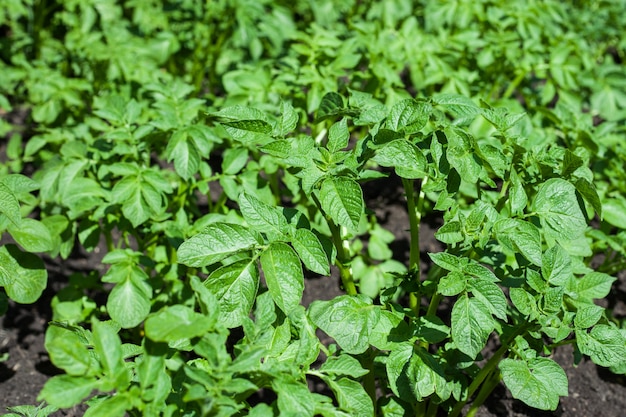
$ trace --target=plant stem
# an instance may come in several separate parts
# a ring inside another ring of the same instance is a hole
[[[468,388],[467,398],[458,402],[452,410],[448,417],[457,417],[461,412],[467,402],[496,367],[502,357],[509,349],[510,342],[519,335],[524,333],[528,328],[528,324],[520,326],[502,342],[502,345],[487,362],[483,368],[478,373]],[[496,386],[494,385],[491,390]]]
[[[410,247],[409,270],[414,272],[414,278],[418,283],[421,281],[420,258],[420,252],[419,231],[423,206],[424,194],[421,188],[427,181],[429,177],[425,177],[422,181],[418,197],[415,196],[414,184],[414,180],[402,178],[402,181],[405,192],[407,203],[407,209],[410,227]],[[418,318],[419,315],[419,294],[412,292],[409,294],[410,300],[410,307]]]
[[[333,221],[332,219],[327,217],[327,223],[331,232],[333,243],[337,251],[336,265],[339,269],[341,279],[344,289],[348,295],[356,295],[357,292],[352,274],[350,264],[350,259],[345,247],[344,247],[340,229]]]
[[[465,417],[473,417],[479,408],[484,402],[495,388],[501,380],[501,376],[500,372],[496,369],[489,375],[486,381],[481,388],[475,399],[472,403]]]

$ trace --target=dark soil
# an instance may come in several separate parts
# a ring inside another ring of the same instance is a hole
[[[8,313],[0,319],[0,355],[8,353],[8,359],[0,364],[0,412],[5,412],[5,407],[28,404],[36,404],[38,393],[47,379],[59,372],[50,362],[44,347],[44,334],[47,323],[51,319],[50,300],[56,291],[66,285],[69,273],[101,268],[99,253],[85,254],[78,253],[63,263],[47,259],[50,277],[49,288],[36,305],[18,305],[11,303]],[[493,394],[477,413],[477,417],[510,416],[520,417],[571,416],[589,416],[622,417],[626,408],[626,379],[622,376],[617,376],[585,359],[575,367],[573,363],[573,350],[571,346],[564,346],[556,351],[554,358],[565,370],[569,379],[569,397],[563,398],[556,412],[542,412],[528,407],[513,398],[503,385],[498,386]],[[373,211],[383,226],[392,232],[397,237],[392,248],[398,260],[406,262],[408,258],[408,219],[400,185],[392,180],[380,180],[363,186],[368,207]],[[336,271],[329,277],[313,277],[307,279],[303,303],[308,304],[317,299],[328,300],[342,293]],[[423,225],[420,245],[422,252],[422,267],[428,269],[426,253],[441,250],[441,245],[434,238],[433,233],[441,224],[437,218],[426,218]],[[612,297],[605,301],[618,317],[626,317],[625,297],[626,291],[626,274],[622,273],[613,288]],[[76,407],[72,409],[56,412],[55,416],[82,416],[86,407]]]

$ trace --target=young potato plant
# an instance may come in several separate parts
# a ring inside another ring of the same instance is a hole
[[[404,99],[387,108],[366,93],[352,91],[347,99],[336,93],[325,94],[316,113],[314,137],[302,132],[297,110],[285,101],[276,115],[240,105],[208,113],[207,136],[197,136],[193,129],[160,125],[155,128],[187,134],[166,149],[178,178],[160,181],[167,173],[130,162],[99,166],[97,179],[126,194],[106,197],[106,218],[133,244],[108,251],[102,262],[111,265],[101,281],[113,284],[104,315],[77,289],[56,297],[55,319],[46,333],[46,346],[52,362],[66,373],[50,378],[39,398],[60,409],[86,401],[90,406],[86,415],[322,415],[326,416],[419,415],[472,415],[501,380],[518,400],[538,409],[554,410],[569,390],[565,371],[549,357],[554,348],[569,343],[600,366],[620,367],[626,352],[626,337],[594,300],[606,297],[615,278],[589,268],[584,260],[590,250],[588,220],[603,210],[584,153],[570,150],[552,142],[535,142],[525,115],[477,104],[462,96],[441,94],[428,99]],[[363,256],[358,241],[380,232],[368,222],[361,184],[371,180],[385,185],[392,175],[400,178],[405,191],[411,241],[409,264],[386,269],[378,288],[359,291],[378,262]],[[328,276],[335,265],[346,295],[302,306],[305,271]],[[209,143],[227,142],[220,170],[203,175],[183,162],[194,158],[194,143],[214,135]],[[435,235],[446,250],[428,254],[433,266],[420,270],[419,227],[427,210],[440,214],[444,222]],[[236,203],[230,208],[213,206],[189,225],[179,219],[195,194],[189,190],[210,188],[218,181],[223,187],[218,200]],[[310,392],[308,381],[321,379],[333,395]],[[159,203],[178,208],[175,217],[163,215]],[[131,102],[116,107],[123,114],[135,114]],[[329,346],[319,341],[318,328],[334,340]],[[488,341],[498,346],[483,357]],[[162,224],[146,225],[147,219],[161,219]],[[185,139],[187,148],[174,150]]]
[[[584,355],[617,373],[626,373],[626,332],[597,301],[608,296],[616,274],[625,270],[626,224],[624,124],[624,0],[578,2],[558,1],[345,1],[218,0],[210,2],[12,0],[0,7],[0,28],[6,37],[0,48],[0,135],[9,135],[0,166],[0,260],[0,315],[13,303],[35,303],[47,286],[46,256],[63,261],[84,253],[101,253],[103,265],[74,272],[52,299],[52,318],[44,342],[52,363],[63,372],[49,379],[39,396],[42,406],[13,407],[15,415],[42,415],[85,402],[88,416],[355,416],[472,415],[501,381],[516,399],[541,410],[554,410],[568,391],[567,375],[550,356],[560,345],[573,344],[576,361]],[[376,189],[402,186],[408,222],[408,261],[391,249],[397,237],[385,229],[364,197],[363,185]],[[303,304],[304,283],[312,276],[340,282],[343,295]],[[429,219],[437,219],[440,249],[427,254],[420,246],[420,230]]]

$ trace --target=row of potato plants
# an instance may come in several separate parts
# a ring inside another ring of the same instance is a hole
[[[149,1],[37,2],[14,0],[3,6],[0,21],[9,41],[2,46],[0,103],[17,122],[2,121],[2,133],[10,133],[0,180],[0,229],[14,241],[0,247],[0,307],[37,301],[48,282],[42,256],[68,258],[77,251],[105,247],[105,272],[75,273],[52,300],[53,316],[45,337],[51,362],[64,372],[49,379],[39,397],[50,406],[17,408],[12,412],[29,416],[88,402],[87,415],[314,415],[337,416],[473,414],[501,379],[515,397],[536,408],[554,410],[567,391],[566,373],[549,356],[556,347],[569,344],[601,366],[625,372],[626,331],[597,300],[607,297],[623,262],[626,223],[624,126],[623,19],[618,2],[591,2],[583,8],[568,2],[457,2],[328,2],[217,1],[206,4]],[[385,188],[396,177],[403,187],[409,221],[410,255],[406,265],[389,248],[395,237],[383,229],[363,198],[362,183]],[[330,276],[335,270],[346,295],[301,306],[305,275]],[[445,250],[427,255],[432,265],[421,271],[419,232],[425,214],[440,216],[443,223],[435,235]],[[323,381],[333,395],[310,391],[310,380]],[[333,345],[321,344],[317,328],[331,336]],[[260,401],[259,392],[274,392],[275,399]],[[498,348],[482,357],[489,340]],[[591,260],[600,256],[603,264],[592,270]]]

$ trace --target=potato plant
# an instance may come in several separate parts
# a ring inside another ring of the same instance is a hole
[[[626,102],[624,70],[624,1],[364,1],[331,2],[224,0],[210,2],[139,0],[131,2],[12,0],[0,6],[0,27],[5,36],[0,57],[0,132],[7,137],[0,174],[0,230],[6,243],[0,249],[0,309],[3,314],[14,303],[35,303],[47,286],[46,260],[101,250],[104,269],[73,275],[52,300],[53,315],[44,341],[51,361],[63,373],[50,378],[39,395],[42,407],[13,407],[12,415],[42,415],[85,402],[88,416],[318,416],[472,415],[501,381],[516,399],[541,410],[555,410],[568,389],[566,373],[549,355],[564,343],[616,373],[626,373],[626,329],[602,304],[623,266],[626,223],[624,126]],[[395,237],[381,226],[362,195],[365,182],[377,187],[401,183],[408,220],[410,255],[405,263],[390,248]],[[304,280],[313,275],[339,280],[344,295],[303,305]],[[443,250],[426,254],[420,247],[419,235],[426,215],[442,219],[435,236]],[[310,390],[310,380],[322,380],[331,395]],[[319,329],[333,340],[321,343]],[[272,393],[269,400],[259,400],[259,392]]]

